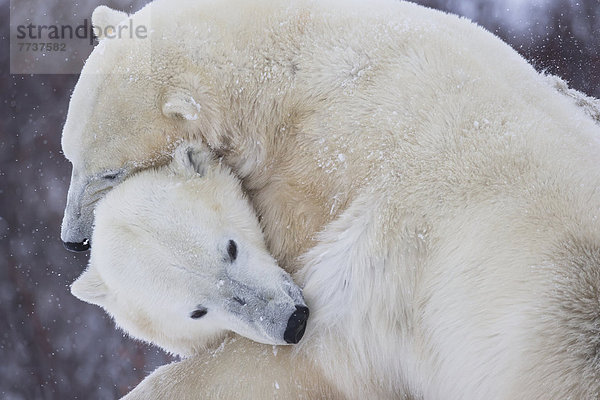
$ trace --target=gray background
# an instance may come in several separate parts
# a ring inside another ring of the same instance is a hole
[[[59,229],[69,181],[70,166],[61,154],[60,137],[70,94],[77,79],[77,75],[9,75],[9,1],[0,0],[0,99],[2,103],[0,123],[0,399],[111,399],[124,394],[157,366],[173,359],[154,347],[135,342],[116,330],[111,320],[97,307],[82,303],[70,295],[68,287],[86,265],[87,255],[74,255],[63,250],[59,237]],[[538,68],[564,77],[573,87],[600,98],[600,2],[596,0],[493,1],[489,0],[424,0],[420,3],[469,17],[499,35]],[[88,17],[96,5],[104,4],[130,12],[137,11],[145,1],[108,1],[101,3],[91,0],[70,1],[44,0],[42,11],[59,16],[67,10]]]

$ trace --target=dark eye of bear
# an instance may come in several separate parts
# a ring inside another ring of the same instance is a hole
[[[205,308],[200,308],[194,311],[193,311],[190,317],[193,319],[198,319],[202,317],[207,314],[207,309]]]
[[[235,261],[237,257],[237,245],[235,241],[231,240],[229,240],[227,250],[229,257],[231,262]]]

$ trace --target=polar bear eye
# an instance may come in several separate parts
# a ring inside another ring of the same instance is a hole
[[[117,173],[108,173],[110,174],[103,175],[102,178],[106,180],[115,180],[120,175]]]
[[[200,307],[192,312],[190,316],[193,319],[198,319],[202,317],[207,314],[207,309],[203,307]]]
[[[236,260],[238,251],[236,242],[232,240],[229,240],[227,250],[231,262],[232,262]]]

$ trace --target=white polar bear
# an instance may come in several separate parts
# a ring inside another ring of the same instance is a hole
[[[205,140],[241,180],[261,221],[269,251],[302,284],[312,317],[295,359],[287,347],[274,355],[270,348],[237,340],[215,355],[197,357],[161,369],[131,395],[153,393],[230,398],[275,392],[286,393],[315,377],[346,398],[502,399],[593,398],[600,396],[599,334],[600,246],[597,217],[600,207],[600,132],[588,110],[578,106],[564,90],[559,91],[504,42],[466,20],[404,2],[315,1],[305,0],[218,1],[158,0],[130,17],[134,24],[149,24],[149,39],[104,39],[88,59],[73,95],[63,134],[63,150],[74,166],[61,237],[72,247],[85,247],[93,217],[90,204],[135,170],[166,162],[174,142],[185,137]],[[128,23],[126,15],[101,8],[93,14],[101,20]]]
[[[308,312],[300,290],[267,252],[257,220],[237,180],[226,167],[213,160],[208,150],[195,150],[183,144],[176,151],[173,163],[160,169],[143,171],[128,179],[104,198],[97,207],[93,250],[88,268],[72,285],[72,293],[83,300],[104,307],[124,330],[135,337],[161,346],[171,352],[183,355],[193,354],[210,342],[222,337],[227,329],[262,343],[273,344],[297,343],[304,333]]]

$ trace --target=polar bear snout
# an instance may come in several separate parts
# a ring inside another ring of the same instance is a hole
[[[221,279],[220,293],[211,295],[209,300],[215,303],[213,307],[218,313],[217,317],[223,320],[222,328],[233,331],[258,342],[273,345],[282,345],[299,343],[305,331],[309,313],[300,288],[294,283],[289,275],[274,268],[268,268],[261,271],[257,271],[242,281],[229,278]]]
[[[284,333],[284,339],[286,343],[291,344],[296,344],[300,341],[304,334],[306,328],[306,324],[309,316],[309,309],[304,306],[296,306],[296,311],[293,312],[288,321],[286,329]]]

